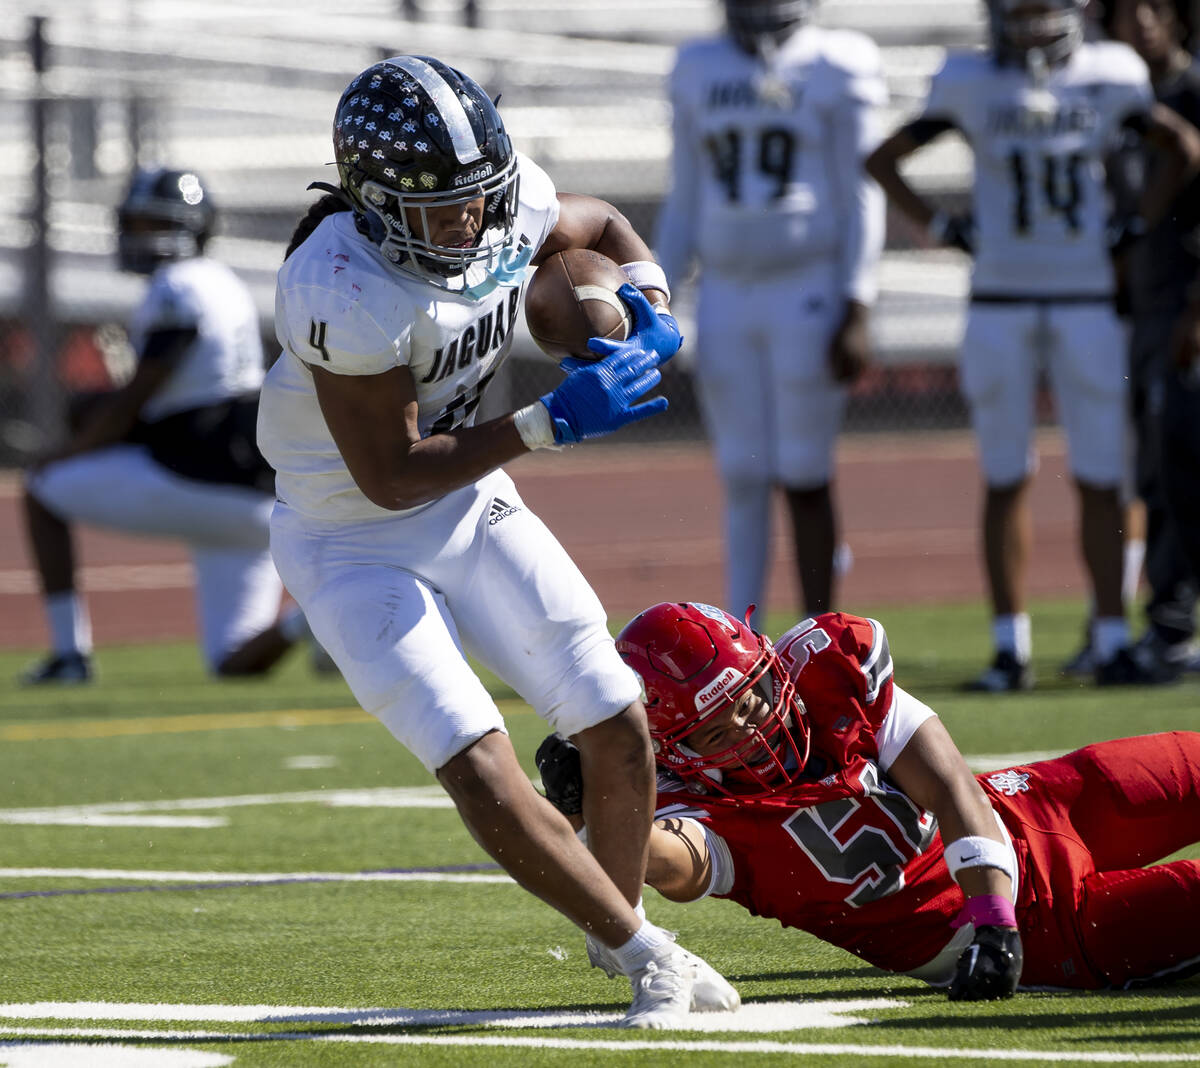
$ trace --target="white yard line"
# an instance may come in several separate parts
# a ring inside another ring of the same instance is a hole
[[[412,1046],[519,1048],[622,1052],[671,1050],[680,1052],[812,1056],[939,1058],[991,1062],[1048,1062],[1117,1064],[1200,1063],[1200,1053],[1093,1051],[1086,1052],[888,1045],[870,1045],[843,1043],[792,1043],[772,1040],[726,1041],[707,1039],[621,1040],[556,1038],[545,1036],[460,1036],[352,1034],[317,1035],[302,1033],[273,1033],[257,1037],[264,1042],[285,1041]],[[146,1040],[202,1042],[235,1042],[242,1045],[256,1037],[243,1033],[223,1033],[203,1031],[165,1031],[136,1029],[0,1027],[0,1034],[33,1038],[94,1038],[100,1040]]]
[[[201,798],[113,802],[47,807],[0,809],[0,824],[186,827],[218,827],[227,824],[222,817],[180,817],[152,816],[148,814],[228,809],[241,807],[306,804],[319,804],[330,807],[410,808],[453,809],[453,802],[440,786],[422,786],[339,790],[335,789]]]
[[[172,883],[245,883],[250,884],[280,882],[435,882],[468,883],[508,883],[516,885],[507,874],[479,872],[408,871],[350,872],[206,872],[74,868],[0,868],[0,879],[42,878]]]
[[[351,1008],[303,1006],[113,1003],[105,1002],[43,1002],[22,1004],[0,1004],[0,1019],[93,1021],[106,1020],[129,1022],[160,1021],[242,1023],[322,1023],[372,1027],[429,1027],[434,1026],[516,1028],[608,1027],[621,1020],[621,1012],[538,1010],[487,1010]],[[909,1003],[900,999],[877,998],[873,999],[757,1002],[743,1006],[738,1012],[693,1014],[686,1029],[713,1032],[776,1032],[853,1026],[872,1022],[858,1013],[909,1008]]]

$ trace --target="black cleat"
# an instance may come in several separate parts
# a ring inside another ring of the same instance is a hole
[[[1032,689],[1034,685],[1034,677],[1031,664],[1019,661],[1011,651],[1003,650],[997,653],[990,667],[977,678],[965,684],[965,689],[970,692],[995,693],[1022,691]]]
[[[1178,680],[1181,671],[1179,667],[1165,663],[1148,656],[1136,656],[1134,650],[1124,646],[1110,659],[1096,665],[1095,680],[1097,686],[1130,685],[1161,685]]]
[[[19,680],[22,685],[77,685],[91,683],[93,674],[90,656],[78,652],[61,654],[52,654],[23,673]]]

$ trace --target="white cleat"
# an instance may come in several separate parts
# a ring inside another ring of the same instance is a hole
[[[740,996],[734,987],[704,960],[682,947],[677,948],[696,965],[696,973],[689,1010],[693,1012],[707,1012],[736,1011],[740,1006]],[[622,974],[612,951],[590,936],[585,936],[585,943],[590,964],[604,971],[610,979]]]
[[[696,959],[672,943],[667,943],[649,952],[644,964],[629,976],[633,992],[633,1002],[619,1026],[636,1029],[680,1029],[686,1026],[696,974]]]

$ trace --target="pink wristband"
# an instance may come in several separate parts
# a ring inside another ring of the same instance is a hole
[[[952,927],[957,928],[969,923],[973,924],[976,928],[983,926],[1017,927],[1014,906],[1006,897],[999,895],[978,895],[967,899],[966,903],[952,922]]]

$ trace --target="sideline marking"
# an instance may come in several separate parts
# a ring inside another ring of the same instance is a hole
[[[43,878],[167,883],[192,883],[204,886],[212,884],[254,884],[306,882],[439,882],[516,884],[507,873],[452,870],[449,866],[445,868],[411,869],[383,869],[376,871],[342,872],[204,872],[71,868],[0,868],[0,879]],[[480,865],[491,870],[495,865]],[[461,868],[474,868],[467,864]]]
[[[0,1034],[34,1037],[106,1038],[206,1042],[302,1041],[417,1046],[504,1047],[625,1052],[667,1050],[671,1051],[832,1056],[934,1058],[991,1061],[1036,1061],[1090,1063],[1183,1063],[1200,1061],[1200,1053],[1122,1053],[1114,1051],[1056,1051],[942,1048],[923,1046],[842,1044],[838,1043],[793,1043],[765,1040],[743,1042],[708,1040],[600,1040],[513,1036],[454,1036],[280,1033],[257,1035],[196,1031],[173,1031],[77,1028],[16,1028],[0,1028]]]

